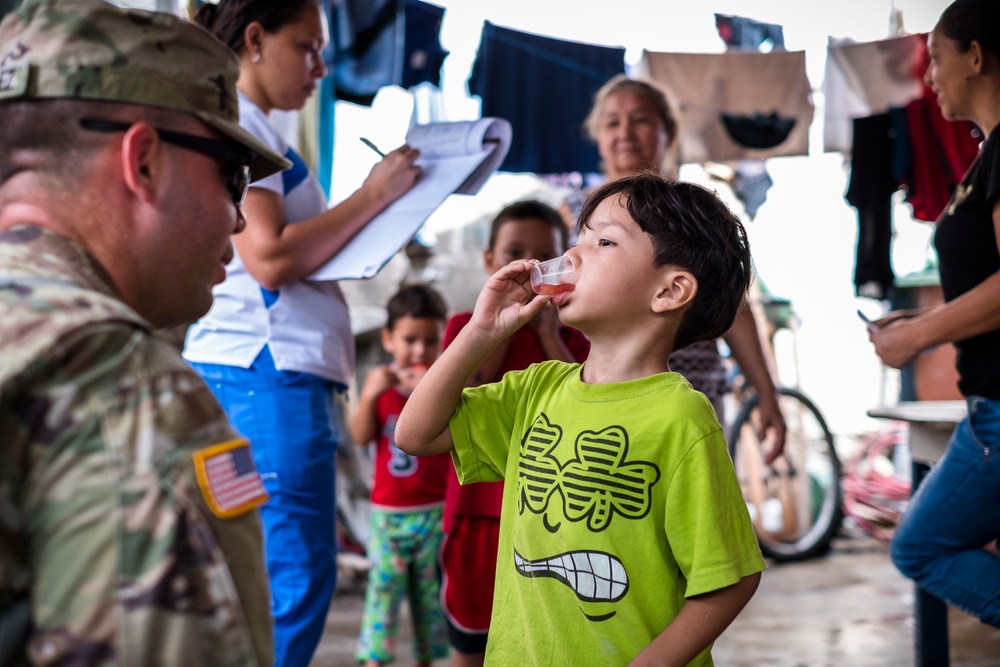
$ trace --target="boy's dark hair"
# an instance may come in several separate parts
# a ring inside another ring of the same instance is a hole
[[[493,249],[497,239],[500,227],[506,222],[530,219],[539,219],[547,223],[558,231],[564,253],[569,244],[569,231],[563,218],[557,210],[547,204],[537,200],[523,200],[507,205],[495,216],[491,224],[488,248]]]
[[[414,284],[400,289],[388,300],[386,329],[392,331],[397,321],[406,316],[416,319],[432,318],[447,322],[448,306],[439,292],[426,284]]]
[[[740,221],[715,193],[700,185],[677,181],[649,172],[623,178],[603,185],[588,197],[579,218],[580,228],[587,227],[597,206],[608,197],[618,197],[638,226],[651,237],[654,251],[653,267],[673,265],[691,272],[698,281],[697,295],[681,320],[673,349],[680,349],[696,342],[717,339],[731,327],[740,308],[744,306],[752,275],[752,261],[745,229]]]
[[[244,35],[247,27],[254,22],[259,22],[266,33],[274,33],[286,24],[293,23],[299,19],[304,8],[312,4],[317,4],[317,0],[283,0],[279,3],[272,0],[224,0],[216,4],[210,3],[203,3],[193,17],[193,21],[205,28],[237,54],[241,54],[245,48]]]
[[[940,16],[938,23],[944,35],[956,42],[960,52],[964,53],[968,51],[973,40],[979,42],[986,52],[1000,58],[1000,4],[995,0],[956,0],[945,9]]]

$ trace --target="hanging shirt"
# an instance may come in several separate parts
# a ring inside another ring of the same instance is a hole
[[[891,197],[900,185],[892,177],[892,143],[890,114],[854,119],[851,173],[846,199],[857,211],[859,224],[854,281],[857,295],[878,299],[887,299],[893,288],[895,276],[891,265],[892,215]]]
[[[917,73],[917,61],[923,48],[916,34],[873,42],[860,43],[829,38],[823,88],[825,104],[824,147],[825,152],[850,151],[852,143],[851,123],[853,119],[885,113],[892,107],[904,106],[921,95],[921,71]]]
[[[417,0],[339,0],[328,12],[331,28],[331,41],[327,63],[331,73],[336,98],[369,107],[380,88],[391,85],[408,88],[426,82],[439,86],[441,65],[448,52],[441,46],[439,35],[444,8]]]
[[[810,83],[806,74],[804,52],[743,53],[731,52],[720,54],[683,53],[664,53],[644,51],[640,67],[643,75],[668,89],[680,105],[679,138],[681,160],[685,163],[724,162],[747,158],[760,159],[771,157],[808,154],[808,136],[813,114]]]
[[[953,191],[979,153],[979,146],[982,136],[973,123],[967,120],[948,121],[944,118],[937,102],[937,96],[929,86],[921,84],[921,96],[904,107],[911,151],[911,168],[906,176],[907,202],[912,206],[914,218],[930,222],[937,220],[949,202]],[[929,59],[924,49],[916,66],[918,72],[926,71]],[[925,35],[918,35],[921,40],[925,39]]]
[[[599,158],[596,147],[585,135],[583,123],[593,104],[596,92],[612,77],[625,72],[624,49],[562,40],[517,31],[485,22],[479,48],[468,85],[469,93],[482,98],[482,115],[506,118],[513,127],[513,140],[501,171],[542,173],[599,172]]]
[[[720,14],[716,13],[715,17],[717,29],[720,36],[730,49],[746,51],[758,51],[765,42],[770,41],[773,49],[784,49],[783,27],[781,25],[764,23],[745,17]]]
[[[716,26],[720,36],[727,46],[727,51],[760,52],[765,42],[770,42],[772,50],[784,50],[783,29],[781,25],[764,23],[744,17],[715,14]],[[767,192],[774,183],[768,174],[763,160],[740,160],[733,165],[735,176],[730,184],[734,194],[744,205],[744,209],[748,217],[753,220],[759,208],[766,200]]]
[[[449,52],[441,45],[439,37],[445,11],[442,7],[417,0],[405,0],[405,24],[404,57],[401,86],[407,89],[422,83],[428,83],[439,87],[442,65]]]

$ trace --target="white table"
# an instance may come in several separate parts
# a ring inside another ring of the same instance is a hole
[[[873,417],[909,422],[909,440],[912,462],[912,496],[932,465],[943,455],[956,424],[967,416],[967,404],[962,400],[943,401],[920,401],[904,402],[891,406],[882,406],[869,410],[867,414]],[[915,592],[915,625],[914,634],[916,667],[949,667],[947,607],[941,600],[917,586]]]
[[[867,414],[872,417],[903,421],[909,422],[910,427],[910,449],[912,459],[931,464],[937,461],[944,452],[951,434],[956,424],[967,415],[966,401],[960,400],[949,400],[947,401],[916,401],[904,402],[891,406],[882,406],[869,410]]]

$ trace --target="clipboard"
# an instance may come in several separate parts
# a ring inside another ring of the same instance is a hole
[[[421,151],[416,163],[424,172],[413,187],[379,214],[352,238],[339,253],[305,279],[316,281],[325,281],[372,278],[404,246],[412,239],[429,216],[452,194],[475,195],[488,178],[501,164],[509,149],[512,135],[511,124],[503,118],[488,117],[477,120],[414,125],[407,133],[405,143]]]

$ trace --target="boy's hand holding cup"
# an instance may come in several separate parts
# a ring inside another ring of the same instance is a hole
[[[531,286],[530,275],[535,266],[540,263],[536,260],[516,260],[498,270],[490,277],[481,291],[476,303],[470,324],[478,330],[478,336],[482,338],[484,343],[496,343],[510,335],[538,314],[551,299],[550,295],[536,295]]]

